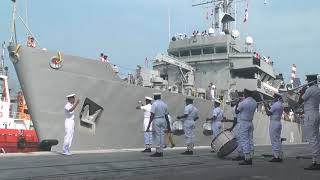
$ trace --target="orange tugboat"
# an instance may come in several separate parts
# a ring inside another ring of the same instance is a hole
[[[4,49],[3,49],[0,63],[0,127],[0,153],[26,152],[38,151],[40,150],[39,141],[35,130],[34,130],[30,115],[28,112],[28,110],[22,91],[18,92],[17,96],[12,98],[10,96],[10,90],[8,84],[7,67],[4,67]]]
[[[0,86],[1,90],[0,97],[1,95],[0,104],[0,152],[4,153],[21,152],[26,152],[39,151],[39,142],[37,137],[36,132],[33,127],[30,115],[27,108],[22,92],[19,92],[16,98],[11,100],[9,93],[8,85],[7,80],[7,76],[0,75]],[[18,111],[14,112],[14,104],[17,104],[16,109]]]

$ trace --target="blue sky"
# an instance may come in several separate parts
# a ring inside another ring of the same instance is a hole
[[[205,18],[206,7],[191,8],[192,3],[202,0],[136,0],[132,1],[126,0],[53,0],[28,0],[29,20],[29,26],[38,39],[43,47],[54,51],[59,50],[65,53],[97,59],[101,51],[109,55],[111,62],[122,67],[127,71],[135,68],[137,64],[143,64],[145,57],[151,59],[159,52],[165,52],[168,45],[168,6],[170,10],[172,34],[185,32],[189,35],[194,30],[205,30],[208,23]],[[290,68],[293,63],[297,64],[298,74],[301,78],[305,73],[319,73],[320,62],[317,54],[320,50],[320,35],[320,26],[317,22],[320,14],[320,1],[314,0],[303,1],[281,0],[268,0],[268,4],[264,5],[264,0],[249,0],[249,20],[247,24],[242,24],[245,3],[238,3],[239,27],[242,39],[248,35],[253,36],[256,49],[263,54],[271,57],[275,63],[276,70],[288,77],[290,73]],[[10,23],[12,8],[11,0],[0,0],[0,41],[8,41],[10,34]],[[21,23],[18,23],[18,36],[20,41],[24,41],[26,34]],[[25,0],[19,0],[18,12],[24,17],[25,11]],[[6,62],[12,73],[14,73],[11,63]],[[12,82],[13,86],[17,86],[18,82]],[[11,79],[16,79],[11,74]]]

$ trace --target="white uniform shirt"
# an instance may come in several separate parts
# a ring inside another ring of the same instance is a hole
[[[320,96],[320,90],[318,86],[314,85],[307,89],[305,93],[302,97],[302,98],[304,101],[304,111],[307,112],[319,112]]]
[[[211,96],[212,100],[215,100],[215,90],[213,89],[212,88],[210,94],[211,92]]]
[[[254,114],[257,107],[257,103],[252,97],[248,97],[243,100],[243,101],[239,103],[237,110],[240,111],[240,120],[248,121],[252,121],[253,119]]]
[[[189,115],[184,119],[187,120],[194,121],[197,116],[198,118],[198,109],[194,106],[191,104],[190,104],[186,106],[184,110],[184,114],[187,115]]]
[[[213,110],[213,116],[218,117],[213,121],[222,121],[223,120],[223,116],[224,116],[223,112],[220,107],[215,107]]]
[[[168,115],[167,105],[161,100],[157,100],[152,104],[151,109],[150,113],[151,111],[154,115],[154,119],[165,118],[165,115]]]
[[[144,111],[144,118],[150,118],[150,113],[151,115],[150,110],[151,112],[151,106],[153,105],[149,104],[145,104],[147,105],[141,106],[142,111],[143,109]]]
[[[64,108],[66,120],[74,120],[75,114],[74,116],[74,111],[69,112],[69,111],[73,106],[69,101],[65,106]]]
[[[275,103],[271,105],[270,112],[273,114],[270,116],[270,120],[280,121],[283,113],[284,108],[282,102],[280,101],[279,101],[275,102]]]

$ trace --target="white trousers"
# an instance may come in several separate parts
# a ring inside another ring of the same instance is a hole
[[[66,119],[65,122],[65,134],[63,146],[63,152],[66,153],[70,152],[70,150],[72,142],[74,130],[74,120]]]
[[[269,132],[272,148],[273,155],[278,158],[282,158],[282,153],[281,136],[281,132],[282,128],[281,121],[271,120],[270,123],[269,128]]]
[[[153,139],[152,140],[153,136],[152,138],[152,132],[144,132],[144,143],[146,147],[147,148],[151,148],[152,143]]]
[[[152,134],[153,136],[153,144],[154,144],[156,148],[156,152],[163,152],[163,149],[165,145],[165,140],[164,136],[165,134],[164,132],[167,127],[167,124],[165,119],[163,118],[159,119],[154,119],[152,124],[153,128]]]
[[[143,131],[146,131],[149,123],[150,118],[144,118],[143,129]],[[151,132],[152,130],[152,122],[149,129]]]
[[[146,148],[151,148],[152,142],[153,141],[152,132],[148,132],[144,132],[144,143]],[[150,118],[148,117],[149,118],[144,118],[143,129],[143,131],[146,131],[149,123]],[[152,131],[152,122],[149,129],[151,131]]]
[[[239,123],[239,130],[240,144],[246,159],[248,159],[252,158],[254,151],[253,133],[254,127],[252,121],[246,121],[240,120]]]
[[[309,142],[310,148],[312,152],[312,159],[313,163],[320,163],[320,140],[319,127],[320,121],[319,112],[307,112],[305,113],[304,122],[304,128],[306,135],[307,141]]]
[[[234,132],[236,139],[238,145],[237,150],[239,156],[244,157],[244,155],[240,141],[240,137],[239,128],[240,124],[239,126],[239,121],[235,126],[233,132],[234,130]]]
[[[193,151],[194,145],[194,139],[195,135],[194,131],[195,127],[195,121],[191,120],[185,120],[183,126],[185,134],[185,142],[187,146],[187,149]]]
[[[221,121],[213,121],[212,124],[213,138],[214,138],[220,133],[222,128],[222,124]]]

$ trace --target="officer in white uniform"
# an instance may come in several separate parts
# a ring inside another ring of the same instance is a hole
[[[164,134],[165,134],[164,130],[168,129],[168,131],[171,131],[168,116],[168,110],[167,106],[161,99],[161,94],[159,93],[154,93],[154,103],[152,104],[151,111],[150,120],[147,129],[149,132],[151,123],[152,123],[153,135],[153,143],[156,147],[156,151],[155,153],[150,156],[152,157],[162,157],[163,155],[163,150],[165,143]]]
[[[239,163],[239,165],[251,165],[252,163],[252,158],[254,150],[253,135],[254,126],[253,125],[253,118],[255,111],[257,107],[257,102],[253,99],[252,95],[254,93],[246,89],[244,89],[244,93],[245,99],[238,104],[236,109],[236,113],[238,114],[240,113],[239,119],[238,124],[239,122],[239,128],[240,144],[242,148],[243,152],[245,156],[245,160],[244,161]]]
[[[320,90],[316,83],[317,81],[317,75],[307,75],[307,79],[308,83],[310,83],[308,88],[305,90],[306,89],[301,90],[300,102],[304,102],[304,128],[308,142],[309,142],[312,152],[312,163],[309,167],[303,168],[306,170],[320,170],[320,138],[319,131],[320,117],[319,113],[320,95]]]
[[[74,110],[80,102],[79,99],[75,102],[75,94],[71,94],[67,96],[66,96],[68,100],[68,103],[65,105],[64,110],[66,118],[65,121],[65,134],[63,146],[63,154],[66,155],[71,155],[70,150],[72,142],[74,130],[74,119],[75,115],[74,114]]]
[[[180,116],[177,116],[177,119],[184,119],[184,122],[183,126],[185,134],[185,142],[187,146],[187,150],[181,154],[187,155],[191,155],[193,154],[194,144],[194,139],[195,135],[194,133],[195,125],[195,121],[199,118],[198,115],[198,110],[193,104],[193,99],[189,97],[187,97],[186,100],[186,105],[184,111],[184,115]]]
[[[215,99],[215,102],[212,113],[212,117],[210,118],[205,119],[208,121],[212,121],[212,125],[213,137],[214,138],[221,132],[222,124],[221,120],[222,122],[224,115],[224,114],[221,108],[220,107],[221,102],[219,100]]]
[[[144,152],[151,152],[152,142],[152,132],[148,131],[148,132],[146,131],[147,129],[150,118],[151,104],[151,103],[153,99],[150,97],[145,96],[146,105],[136,107],[136,109],[140,109],[144,111],[144,122],[143,126],[144,136],[145,150],[141,151]],[[152,130],[151,127],[150,130]]]
[[[282,162],[282,154],[281,135],[282,126],[281,123],[281,119],[283,112],[284,109],[281,94],[277,93],[275,93],[274,98],[275,98],[273,103],[270,108],[269,104],[264,103],[266,112],[269,117],[270,115],[270,119],[269,132],[272,148],[273,155],[274,157],[268,162]]]

